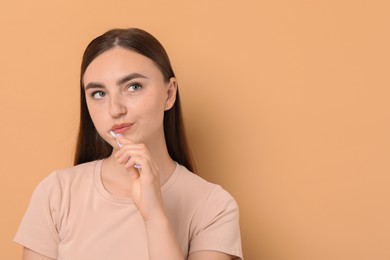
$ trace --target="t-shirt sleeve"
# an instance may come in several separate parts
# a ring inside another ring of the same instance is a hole
[[[56,259],[58,244],[60,240],[58,232],[58,224],[61,196],[61,191],[57,174],[54,172],[41,182],[34,191],[27,210],[22,220],[15,236],[14,241],[25,247],[45,256]]]
[[[195,228],[190,244],[190,248],[189,253],[202,250],[218,251],[237,257],[234,259],[243,259],[241,244],[241,240],[239,222],[239,212],[237,203],[231,195],[219,186],[216,186],[207,197],[206,201],[202,203],[201,207],[195,215],[193,221],[196,221]]]

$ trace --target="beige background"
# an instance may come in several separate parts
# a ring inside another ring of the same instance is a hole
[[[182,0],[148,1],[47,0],[0,2],[1,41],[0,46],[1,99],[0,103],[1,133],[1,178],[0,259],[19,259],[21,248],[11,241],[37,183],[53,170],[71,165],[78,119],[78,76],[82,52],[92,38],[113,27],[142,27],[161,40],[170,55],[179,80],[190,141],[197,161],[200,175],[223,186],[234,195],[240,205],[243,246],[246,259],[284,260],[381,260],[390,259],[390,136],[389,74],[390,64],[390,4],[385,0],[350,1],[342,0],[320,1],[298,0],[257,1],[205,0],[192,1]]]

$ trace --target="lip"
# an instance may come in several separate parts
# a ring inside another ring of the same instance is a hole
[[[115,125],[111,128],[111,132],[112,131],[117,134],[121,134],[125,132],[130,128],[131,128],[132,125],[134,125],[134,123],[125,123],[123,124]]]

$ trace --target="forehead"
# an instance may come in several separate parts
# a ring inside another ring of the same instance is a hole
[[[162,74],[154,62],[150,59],[134,51],[126,49],[120,47],[116,47],[105,52],[96,57],[88,66],[84,74],[83,80],[84,84],[91,82],[108,82],[120,78],[129,73],[139,73],[151,78],[162,78]]]

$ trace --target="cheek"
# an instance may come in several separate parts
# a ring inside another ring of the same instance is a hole
[[[160,92],[156,91],[151,91],[146,95],[142,96],[142,98],[136,100],[136,102],[131,102],[127,105],[128,109],[128,112],[131,113],[139,115],[149,116],[153,117],[159,115],[164,112],[165,98],[164,94]]]
[[[152,117],[156,120],[160,122],[164,114],[164,106],[165,102],[160,98],[156,98],[154,99],[149,99],[149,102],[146,102],[143,107],[143,113],[145,113],[148,117]]]
[[[95,115],[97,114],[95,110],[96,110],[94,106],[92,106],[87,100],[86,104],[87,102],[87,108],[90,116],[93,121],[95,121]]]
[[[100,132],[100,129],[101,127],[104,123],[104,113],[102,113],[101,109],[98,108],[98,107],[88,103],[88,100],[87,102],[87,106],[89,113],[90,116],[94,125],[98,132]]]

